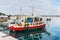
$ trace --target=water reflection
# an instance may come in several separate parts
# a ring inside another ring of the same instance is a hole
[[[17,32],[17,33],[16,32],[12,32],[10,34],[12,37],[17,38],[18,40],[60,40],[60,18],[56,18],[55,17],[50,19],[52,19],[51,22],[49,22],[49,27],[48,30],[46,29],[46,30],[44,29],[45,30],[31,31],[31,32],[29,32],[27,31],[27,32],[23,32],[21,33],[21,32]],[[48,36],[49,34],[50,33],[52,35]],[[6,31],[4,33],[9,33]],[[48,25],[46,27],[47,28]],[[47,31],[49,31],[47,32]],[[48,32],[50,32],[48,33]]]
[[[10,34],[12,37],[17,38],[20,40],[40,40],[42,37],[41,33],[45,33],[49,35],[51,34],[49,33],[44,29],[43,30],[41,29],[37,29],[33,31],[27,31],[23,32],[25,31],[22,31],[18,32],[20,31],[16,32],[12,32],[11,30]]]
[[[22,34],[18,34],[19,36],[17,37],[19,40],[60,40],[60,18],[56,18],[56,17],[50,19],[52,19],[51,22],[49,23],[49,27],[48,30],[44,30],[41,32],[40,30],[39,32],[33,32],[33,33],[27,34],[25,35],[25,34],[22,35]],[[11,33],[11,37],[12,35],[15,37],[17,34],[14,33]],[[51,35],[50,36],[45,35],[48,34],[46,31],[48,31]],[[33,37],[34,35],[38,35],[41,34],[40,36],[37,37]],[[25,36],[29,36],[27,39],[24,38]],[[47,28],[48,25],[46,27]],[[13,34],[14,34],[14,35]],[[20,35],[21,35],[21,36]],[[41,38],[42,38],[42,39]]]

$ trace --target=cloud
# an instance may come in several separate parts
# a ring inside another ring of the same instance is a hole
[[[42,1],[38,6],[37,13],[41,15],[56,15],[57,13],[57,8],[50,3],[53,1],[49,0],[50,1],[44,0],[46,1],[43,0]]]
[[[32,11],[32,5],[34,8],[34,14],[37,15],[57,15],[57,12],[59,15],[58,10],[53,4],[52,6],[52,1],[54,0],[33,0],[29,1],[27,0],[23,2],[23,10],[26,11],[26,13],[27,15],[29,11],[31,15]],[[26,5],[25,6],[25,4],[26,4]],[[25,7],[25,10],[24,9]],[[27,9],[28,9],[28,10],[27,11]]]
[[[3,12],[7,14],[21,14],[20,11],[20,7],[21,7],[24,14],[26,14],[31,15],[32,11],[32,5],[34,7],[35,13],[34,11],[35,15],[56,15],[60,13],[60,11],[59,13],[60,9],[58,8],[53,4],[54,0],[0,0],[0,12]]]

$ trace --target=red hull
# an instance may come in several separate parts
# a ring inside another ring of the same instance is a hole
[[[13,26],[8,27],[10,28],[10,30],[16,31],[20,31],[30,29],[34,29],[41,28],[39,29],[45,28],[45,24],[43,24],[41,25],[29,27],[23,27],[17,28]]]

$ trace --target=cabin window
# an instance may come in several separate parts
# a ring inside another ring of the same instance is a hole
[[[35,17],[34,22],[38,22],[39,20],[39,18],[37,17]]]
[[[23,23],[23,20],[22,21]]]
[[[7,18],[5,17],[0,17],[0,22],[6,22],[7,20]]]
[[[44,19],[40,18],[40,22],[41,21]]]
[[[33,22],[33,18],[28,18],[28,22],[31,23]]]

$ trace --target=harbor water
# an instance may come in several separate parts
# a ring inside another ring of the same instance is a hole
[[[15,38],[18,40],[60,40],[60,17],[47,17],[52,19],[50,20],[52,21],[46,22],[45,21],[46,25],[46,30],[45,30],[42,32],[38,32],[31,34],[24,33],[23,36],[18,36],[22,34],[18,34],[19,32],[15,34],[14,32],[10,34],[13,34],[9,36],[11,36]],[[3,32],[8,34],[8,31],[6,32],[7,31]],[[45,19],[46,19],[46,17],[42,17]],[[16,34],[18,37],[16,38]],[[37,31],[39,31],[38,29]],[[25,36],[25,34],[26,34],[26,35]]]

